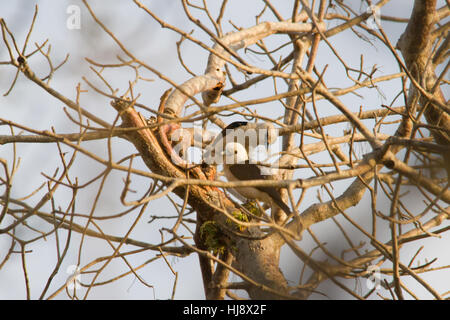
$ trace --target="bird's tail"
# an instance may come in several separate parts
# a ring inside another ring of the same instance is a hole
[[[289,207],[281,198],[275,198],[273,199],[276,205],[288,215],[292,212],[291,211]]]

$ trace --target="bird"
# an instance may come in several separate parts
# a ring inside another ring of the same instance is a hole
[[[238,133],[235,129],[241,128],[247,125],[249,123],[245,121],[235,121],[225,127],[206,148],[203,157],[204,163],[209,164],[222,164],[222,160],[223,160],[221,152],[224,150],[226,137],[231,138],[233,142],[237,139],[236,134]]]
[[[244,145],[246,150],[250,155],[260,147],[267,149],[269,145],[274,143],[278,137],[278,133],[272,124],[266,122],[256,123],[250,123],[246,121],[235,121],[225,127],[204,150],[203,157],[204,162],[208,164],[221,164],[222,160],[223,160],[219,153],[224,150],[225,144],[229,142],[236,142]]]
[[[228,181],[239,181],[262,180],[273,180],[273,176],[264,172],[259,166],[254,163],[251,163],[246,149],[242,144],[235,142],[228,142],[225,147],[222,153],[223,159],[224,174]],[[236,187],[234,188],[239,194],[248,199],[256,199],[270,205],[275,205],[287,214],[289,215],[291,211],[289,207],[282,199],[280,194],[275,187],[263,186],[258,186],[254,187]]]

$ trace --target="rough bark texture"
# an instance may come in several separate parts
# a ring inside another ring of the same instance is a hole
[[[231,231],[224,215],[217,207],[222,207],[229,213],[239,210],[219,189],[211,187],[190,186],[188,202],[197,212],[197,227],[194,239],[198,249],[208,251],[200,234],[201,225],[208,221],[218,222],[221,231],[230,245],[227,251],[220,256],[250,280],[247,292],[252,299],[274,299],[285,298],[289,296],[288,284],[279,267],[280,250],[285,238],[276,233],[265,237],[260,229],[252,227],[245,230],[242,237]],[[178,116],[182,111],[186,100],[198,93],[202,93],[205,106],[217,101],[222,91],[225,79],[222,70],[230,54],[221,45],[226,45],[233,50],[244,48],[267,36],[278,32],[295,33],[313,30],[313,25],[284,23],[264,23],[251,28],[225,36],[213,48],[214,52],[210,55],[204,75],[192,78],[183,84],[168,97],[165,113],[171,116]],[[446,103],[443,94],[439,89],[433,93],[436,79],[435,66],[430,60],[432,45],[431,35],[435,21],[435,1],[416,1],[410,22],[398,44],[405,59],[407,68],[417,82],[441,102]],[[312,205],[303,213],[300,219],[295,219],[288,224],[287,228],[294,234],[300,235],[303,229],[315,223],[328,219],[357,204],[365,193],[367,184],[382,166],[378,162],[383,161],[381,157],[370,163],[374,170],[367,172],[354,182],[340,197],[326,203]],[[162,137],[148,130],[140,130],[129,135],[130,141],[134,143],[145,162],[153,172],[172,177],[186,178],[187,174],[171,163],[167,155],[171,145]],[[223,265],[218,265],[214,271],[213,262],[206,256],[198,254],[203,278],[206,298],[211,299],[223,299],[226,291],[219,286],[226,284],[228,272]],[[331,102],[352,122],[376,150],[383,145],[359,120],[357,116],[348,111],[346,107],[322,85],[318,84],[316,90]],[[429,123],[449,129],[449,117],[443,110],[422,96],[419,101]],[[145,124],[131,107],[121,114],[125,126],[139,127]],[[311,285],[316,286],[331,274],[337,274],[344,271],[329,264],[327,276],[324,270],[317,270],[310,280]],[[292,85],[296,83],[298,74],[303,81],[311,86],[316,86],[315,81],[310,75],[299,69],[299,63],[294,63],[294,69],[290,76]],[[396,134],[400,137],[409,137],[412,128],[410,119],[405,116]],[[448,135],[441,131],[433,130],[433,136],[438,144],[449,145]],[[214,175],[203,172],[197,168],[190,173],[190,177],[199,179],[206,178],[213,179]],[[185,198],[186,186],[179,186],[174,191],[181,198]],[[409,101],[418,93],[417,88],[412,84]],[[397,161],[393,155],[401,148],[392,147],[389,154]],[[304,299],[309,295],[299,291],[296,296]],[[309,258],[303,254],[298,255],[306,263]],[[290,99],[289,107],[293,108],[295,99]],[[450,155],[444,155],[445,161],[449,160]],[[252,69],[241,65],[244,70]],[[165,141],[161,147],[161,137]]]
[[[403,58],[395,51],[380,22],[376,30],[365,20],[390,0],[380,0],[369,11],[356,13],[346,1],[292,1],[291,19],[286,20],[269,0],[256,17],[256,25],[242,28],[239,21],[232,33],[223,33],[221,20],[228,1],[224,1],[215,21],[204,0],[195,4],[182,0],[181,4],[189,20],[214,40],[212,48],[195,36],[169,24],[137,0],[132,1],[162,26],[183,36],[177,44],[179,61],[193,77],[180,85],[135,56],[96,16],[87,1],[82,0],[95,22],[106,32],[128,58],[118,56],[119,64],[86,60],[111,93],[83,78],[89,88],[110,100],[123,123],[109,122],[83,108],[86,87],[78,83],[76,100],[72,101],[50,84],[53,74],[65,61],[55,67],[47,40],[35,49],[28,44],[38,12],[37,7],[22,50],[17,45],[23,41],[16,38],[4,19],[0,19],[6,61],[0,61],[0,66],[13,68],[11,86],[4,95],[8,95],[22,78],[35,84],[68,107],[67,117],[76,125],[76,132],[62,134],[54,130],[42,130],[8,119],[0,118],[1,129],[10,128],[10,135],[0,135],[0,144],[12,144],[11,160],[0,158],[0,224],[0,235],[10,237],[12,244],[0,267],[20,249],[27,296],[31,295],[25,258],[31,243],[55,235],[58,251],[58,261],[40,297],[45,298],[53,278],[60,270],[71,240],[68,236],[64,251],[57,229],[61,228],[82,234],[78,256],[80,262],[85,235],[101,239],[114,249],[112,253],[87,263],[81,271],[95,274],[85,296],[94,287],[112,282],[137,271],[128,256],[150,250],[155,254],[148,262],[164,260],[175,277],[172,294],[174,299],[178,275],[165,255],[185,256],[194,252],[198,255],[205,297],[209,299],[239,298],[230,290],[245,290],[251,299],[307,299],[327,279],[357,299],[367,299],[375,290],[362,294],[341,280],[370,277],[374,265],[382,267],[386,292],[394,299],[403,299],[406,292],[416,298],[400,277],[412,277],[437,299],[448,298],[448,291],[433,289],[421,276],[429,271],[443,271],[446,267],[436,266],[433,260],[419,267],[411,267],[424,246],[419,240],[449,232],[449,226],[434,229],[449,219],[450,190],[443,174],[441,157],[450,176],[450,109],[440,85],[449,67],[449,23],[444,21],[450,14],[449,5],[436,10],[436,0],[415,0],[410,19],[382,15],[380,19],[400,23],[405,30],[397,44]],[[276,155],[278,167],[273,180],[226,182],[218,181],[216,164],[207,160],[211,156],[221,158],[224,141],[202,131],[210,122],[224,129],[237,115],[247,122],[233,124],[244,148],[272,144],[282,134],[282,152]],[[20,143],[56,143],[61,163],[53,176],[43,173],[44,183],[29,195],[16,198],[17,182],[11,184],[20,164],[15,144]],[[375,64],[370,74],[362,54],[359,67],[335,48],[330,38],[346,30],[370,34],[386,45],[401,68],[400,73],[379,75]],[[237,205],[229,195],[233,187],[266,186],[282,189],[288,208],[278,212],[271,207],[271,218],[266,212],[270,200],[261,206]],[[402,79],[402,88],[395,87],[391,102],[370,111],[345,103],[345,95],[361,89],[379,90],[376,83]],[[153,216],[151,222],[164,218],[163,224],[155,223],[143,232],[161,232],[161,243],[155,244],[129,238],[151,202],[167,195],[177,214],[168,212]],[[99,215],[101,199],[112,170],[127,176],[120,197],[123,209],[112,215]],[[158,111],[144,105],[138,81],[149,80],[142,69],[155,74],[176,89],[164,92]],[[179,46],[185,38],[209,53],[204,74],[197,76],[184,64]],[[265,81],[272,83],[275,94],[258,90],[256,99],[241,100],[225,106],[211,107],[224,94],[230,99],[242,99],[230,95]],[[340,256],[323,241],[324,234],[314,235],[318,223],[327,220],[340,228],[343,243]],[[125,138],[134,145],[148,170],[137,169],[131,153],[115,161],[112,136]],[[298,265],[289,266],[301,271],[298,283],[288,282],[280,268],[280,253],[283,245],[298,258]],[[124,236],[108,235],[99,221],[121,218],[140,211]],[[101,174],[86,173],[88,182],[69,171],[76,160],[80,153],[103,166]],[[106,69],[135,69],[135,78],[124,91],[114,89]],[[107,264],[115,258],[122,259],[131,270],[104,282],[97,281]],[[101,180],[89,213],[75,209],[82,189],[95,186]],[[148,178],[152,183],[140,200],[128,200],[134,175]],[[180,146],[203,148],[203,163],[193,164],[180,155]],[[345,69],[344,78],[353,84],[349,87],[332,88],[328,77],[330,68],[340,76],[340,67]],[[326,68],[315,64],[320,42],[335,55]],[[84,147],[84,141],[107,139],[108,157]],[[42,55],[49,63],[49,75],[42,79],[34,69],[34,55]],[[251,46],[253,51],[270,64],[257,68],[255,59],[244,60],[237,51]],[[417,251],[408,264],[401,245],[418,240]],[[207,14],[215,33],[189,11],[195,9]],[[259,104],[279,103],[278,115],[259,109]],[[27,220],[41,217],[53,228],[48,232]],[[270,40],[278,34],[288,35],[282,45],[274,48]],[[240,73],[258,75],[239,84],[235,80]],[[156,114],[156,118],[146,120],[134,107]],[[314,242],[298,242],[306,228]],[[64,211],[66,191],[56,192],[58,187],[74,194]],[[201,121],[202,128],[184,128],[186,122]],[[358,152],[359,142],[368,142],[369,151]],[[200,108],[196,111],[185,107],[189,98]],[[139,250],[122,252],[124,244],[137,246]],[[353,227],[362,236],[358,245],[351,231]],[[52,298],[67,289],[67,283],[48,297]],[[313,271],[308,280],[303,279],[303,270]],[[183,204],[173,200],[168,193],[178,195]],[[243,282],[231,281],[231,273],[241,278]],[[329,155],[326,163],[314,156]],[[275,17],[279,22],[259,22]],[[344,189],[339,186],[344,179],[349,183]],[[224,91],[226,81],[233,87]],[[66,147],[73,151],[70,161]],[[370,196],[369,206],[362,196]],[[325,262],[316,251],[328,257]],[[341,218],[351,227],[342,226]],[[325,111],[335,115],[323,117]],[[49,190],[41,197],[45,185]],[[347,210],[359,204],[359,209]],[[203,103],[196,99],[202,94]]]
[[[252,299],[279,299],[287,296],[287,284],[279,267],[279,244],[275,236],[270,236],[260,240],[254,240],[241,237],[232,232],[226,232],[232,228],[227,221],[227,217],[214,207],[222,207],[230,213],[240,210],[217,188],[205,186],[189,186],[189,192],[188,203],[197,211],[197,226],[195,239],[198,249],[206,249],[199,234],[200,226],[207,221],[213,221],[224,227],[222,230],[233,246],[237,269],[254,281],[265,286],[250,286],[249,293]],[[152,172],[175,178],[187,178],[186,173],[172,163],[162,147],[155,132],[147,129],[133,131],[126,136],[134,144],[146,164]],[[121,114],[124,127],[140,128],[147,125],[141,116],[130,106],[121,102],[117,102],[113,105]],[[209,259],[200,256],[200,261],[203,277],[206,297],[210,299],[217,299],[223,297],[223,292],[215,288],[216,283],[212,281],[213,277],[209,267],[210,263]],[[256,238],[261,238],[265,235],[257,228],[251,227],[244,231],[244,236]],[[200,172],[198,168],[190,173],[190,177],[199,179],[207,177],[208,173]],[[182,200],[185,196],[187,186],[181,186],[173,190]],[[267,287],[273,290],[267,291]]]
[[[438,101],[445,105],[446,103],[444,95],[440,88],[439,84],[436,85],[437,78],[435,72],[436,66],[432,60],[432,49],[434,40],[432,33],[435,29],[436,17],[436,0],[416,0],[410,20],[405,31],[399,39],[397,46],[401,51],[407,67],[409,71],[415,80]],[[425,108],[425,116],[428,122],[433,125],[445,129],[443,130],[431,130],[436,143],[447,146],[450,145],[450,138],[448,133],[450,129],[450,115],[441,108],[422,95],[421,94],[419,101],[421,108]],[[450,176],[450,154],[444,154],[444,159],[447,172]],[[410,89],[412,94],[418,90],[412,83]]]

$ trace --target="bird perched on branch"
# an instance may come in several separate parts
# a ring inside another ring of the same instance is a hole
[[[204,154],[204,162],[210,164],[222,164],[223,159],[221,153],[225,148],[226,143],[233,142],[237,142],[244,146],[246,150],[249,154],[260,146],[267,148],[269,145],[275,142],[279,132],[274,128],[272,124],[264,122],[258,123],[251,123],[244,121],[234,121],[222,130],[206,148]]]
[[[205,150],[203,159],[205,164],[224,164],[224,173],[228,181],[270,180],[274,179],[269,168],[261,167],[250,161],[249,155],[254,150],[260,146],[268,147],[268,145],[274,143],[277,136],[277,132],[270,123],[250,123],[243,121],[236,121],[224,128],[221,132]],[[256,199],[272,206],[275,205],[289,215],[290,209],[282,199],[276,187],[239,187],[230,189],[230,192],[242,201],[246,199]]]
[[[271,180],[274,178],[269,174],[265,174],[261,168],[254,163],[251,163],[246,149],[242,144],[234,142],[227,142],[222,153],[223,157],[224,173],[228,181],[239,181],[262,180]],[[290,213],[290,209],[287,204],[283,201],[279,192],[275,187],[256,186],[254,187],[235,187],[234,189],[241,195],[248,199],[256,199],[270,205],[275,205],[288,214]]]

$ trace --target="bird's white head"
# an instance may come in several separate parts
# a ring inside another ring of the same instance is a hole
[[[225,164],[229,164],[227,165],[233,164],[242,163],[249,159],[248,154],[245,148],[242,144],[234,142],[230,142],[225,145],[225,147],[223,152],[224,160]]]

